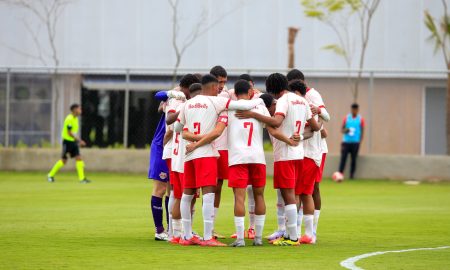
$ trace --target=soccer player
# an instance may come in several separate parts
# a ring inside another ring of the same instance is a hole
[[[316,241],[317,230],[321,207],[320,184],[322,178],[322,174],[325,162],[327,147],[326,141],[322,134],[326,135],[326,131],[322,130],[319,132],[313,132],[313,137],[305,141],[304,148],[305,146],[305,160],[304,168],[309,177],[315,177],[316,179],[313,192],[314,208],[313,226],[314,242]],[[306,87],[306,93],[299,93],[300,95],[304,95],[305,99],[310,103],[311,109],[313,114],[318,116],[322,120],[327,122],[330,120],[330,116],[327,111],[321,95],[316,89]],[[290,83],[296,80],[300,80],[301,82],[305,82],[305,76],[299,69],[293,69],[286,75]],[[299,210],[298,220],[299,234],[301,231],[301,227],[303,219],[303,214],[304,210],[301,206]],[[310,216],[305,218],[305,224],[309,224]],[[296,82],[297,88],[304,87]],[[316,166],[313,165],[313,160]]]
[[[184,103],[184,98],[176,98],[174,99],[169,99],[165,108],[166,122],[166,134],[164,139],[165,143],[164,148],[163,157],[166,161],[170,172],[170,186],[171,190],[167,206],[168,206],[169,220],[168,219],[169,229],[169,233],[168,237],[171,241],[173,237],[173,232],[172,211],[175,210],[175,215],[179,220],[179,206],[182,192],[181,187],[181,183],[182,179],[178,173],[173,174],[172,161],[172,157],[178,154],[178,151],[173,151],[173,146],[177,141],[176,137],[181,135],[173,133],[173,124],[177,118],[181,107]],[[193,74],[186,74],[181,79],[178,87],[172,93],[182,97],[190,98],[189,87],[194,83],[198,83],[199,79]],[[177,172],[183,172],[182,168],[184,164],[183,160],[178,160],[174,163],[177,165]],[[174,224],[177,226],[182,224]],[[176,228],[178,231],[179,227]]]
[[[79,181],[83,184],[87,184],[92,182],[86,178],[84,172],[84,162],[81,157],[79,147],[81,146],[85,146],[85,142],[77,136],[77,134],[79,127],[79,117],[82,112],[81,106],[78,104],[71,104],[70,109],[71,113],[66,117],[64,122],[61,136],[63,140],[62,145],[63,146],[61,159],[57,161],[47,176],[48,182],[55,182],[55,176],[58,171],[67,163],[67,155],[70,155],[71,158],[75,158],[76,162],[76,168],[78,175]]]
[[[298,240],[297,229],[297,215],[298,213],[295,194],[296,187],[301,184],[304,152],[302,142],[297,146],[291,146],[277,139],[273,141],[274,147],[274,188],[280,189],[281,194],[285,205],[286,227],[287,234],[282,238],[274,242],[273,245],[286,246],[295,246],[300,244]],[[277,101],[274,117],[270,117],[254,114],[252,117],[274,127],[279,127],[280,131],[285,135],[293,134],[302,135],[304,130],[305,124],[308,123],[314,131],[319,130],[320,126],[312,116],[311,110],[307,101],[303,98],[289,91],[288,82],[285,76],[279,73],[274,73],[269,76],[266,81],[266,89]]]
[[[218,177],[217,186],[215,193],[214,210],[214,223],[217,218],[219,207],[220,207],[221,193],[224,179],[228,179],[228,158],[227,137],[227,133],[225,132],[220,135],[214,143],[216,148],[219,152],[220,156],[217,160]],[[210,71],[210,75],[216,77],[218,81],[218,93],[222,96],[228,97],[228,90],[226,86],[227,78],[227,71],[223,67],[218,65],[213,67]],[[219,239],[223,239],[226,237],[214,231],[213,232],[214,237]]]
[[[214,203],[215,191],[217,184],[217,158],[219,154],[213,144],[209,143],[196,149],[191,152],[187,152],[185,156],[184,179],[184,188],[180,207],[184,232],[179,244],[184,245],[223,246],[225,245],[212,237],[214,214]],[[216,125],[222,124],[226,125],[227,119],[218,116],[225,110],[248,110],[263,102],[262,100],[242,101],[234,101],[221,97],[217,97],[219,85],[217,78],[211,75],[205,75],[202,79],[202,90],[201,94],[187,101],[184,106],[180,111],[179,118],[175,124],[175,133],[184,129],[183,138],[190,141],[199,141],[203,135],[207,134],[214,130]],[[197,188],[201,188],[203,196],[203,205],[202,209],[204,222],[204,232],[203,241],[198,237],[192,235],[192,228],[190,208],[192,199]],[[188,137],[188,132],[194,134],[195,138]],[[211,140],[214,140],[221,134],[219,133]]]

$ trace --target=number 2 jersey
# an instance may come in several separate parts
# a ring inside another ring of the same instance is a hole
[[[184,126],[184,129],[192,133],[203,135],[213,131],[218,120],[223,121],[227,124],[227,117],[219,118],[220,113],[228,108],[228,106],[231,100],[224,97],[197,95],[197,96],[185,102],[184,106],[180,112],[178,121]],[[206,144],[185,155],[185,162],[198,158],[211,157],[218,157],[219,154],[216,148],[213,144]]]
[[[245,119],[239,119],[235,116],[235,112],[231,111],[228,114],[228,128],[227,133],[229,142],[228,149],[228,161],[230,166],[240,164],[266,164],[263,146],[263,132],[264,124],[253,118]],[[252,109],[251,111],[270,117],[270,114],[265,106],[259,105]]]
[[[291,92],[287,92],[277,100],[275,115],[281,115],[285,117],[280,127],[279,128],[285,136],[290,137],[295,133],[302,135],[304,131],[305,123],[312,118],[312,113],[309,104],[306,99]],[[303,141],[297,146],[290,146],[283,142],[276,139],[273,140],[274,154],[274,162],[280,161],[299,160],[304,158]]]

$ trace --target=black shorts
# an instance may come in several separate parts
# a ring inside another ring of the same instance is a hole
[[[70,154],[70,157],[73,158],[80,155],[80,152],[79,147],[77,142],[73,141],[71,141],[63,140],[62,149],[62,159],[67,159],[67,154]]]

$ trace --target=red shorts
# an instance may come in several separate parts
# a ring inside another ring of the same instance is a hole
[[[320,171],[320,167],[316,165],[316,163],[312,159],[305,157],[303,161],[303,173],[295,188],[295,194],[298,195],[302,194],[311,195],[313,194],[315,182],[319,175]]]
[[[230,166],[229,171],[229,179],[228,186],[234,188],[246,188],[248,184],[258,188],[260,187],[264,187],[266,183],[266,164],[238,164],[236,165]]]
[[[181,199],[183,191],[183,187],[184,175],[183,173],[173,171],[173,172],[170,173],[170,183],[171,183],[174,196],[177,199]]]
[[[217,175],[218,179],[229,179],[229,174],[228,155],[228,150],[219,150],[220,157],[217,160],[217,171],[218,169]]]
[[[322,159],[320,169],[319,175],[317,179],[316,178],[316,182],[320,183],[322,181],[324,166],[325,166],[326,156],[328,154],[324,153],[322,155]]]
[[[171,159],[170,158],[165,160],[169,171],[169,172],[173,171],[171,169]]]
[[[195,159],[185,162],[184,167],[184,188],[190,188],[190,189],[203,187],[208,186],[217,186],[217,157],[206,157],[204,158],[199,158]]]
[[[291,160],[287,161],[280,161],[274,162],[274,174],[273,178],[274,182],[274,189],[293,189],[296,187],[296,183],[300,180],[303,172],[303,160]]]

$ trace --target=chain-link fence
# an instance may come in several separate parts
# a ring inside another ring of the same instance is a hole
[[[79,133],[88,147],[111,148],[144,148],[149,146],[157,124],[161,116],[158,112],[159,103],[154,97],[156,91],[172,88],[172,77],[170,69],[135,70],[61,69],[56,73],[52,70],[39,68],[19,69],[0,69],[0,144],[4,146],[39,146],[43,147],[58,145],[61,140],[60,133],[65,116],[70,113],[69,108],[72,103],[81,103],[83,111]],[[360,86],[358,102],[367,124],[362,149],[362,153],[405,154],[445,154],[446,144],[446,71],[364,71]],[[354,101],[347,80],[348,70],[305,70],[307,84],[320,90],[333,120],[325,125],[329,132],[329,152],[338,153],[340,148],[342,118],[349,113],[349,106]],[[228,87],[231,88],[238,75],[244,73],[249,73],[254,77],[256,88],[264,90],[265,77],[276,70],[285,74],[286,70],[229,69]],[[205,74],[207,69],[184,69],[179,74],[200,72]],[[349,75],[354,76],[357,71],[352,71]]]

